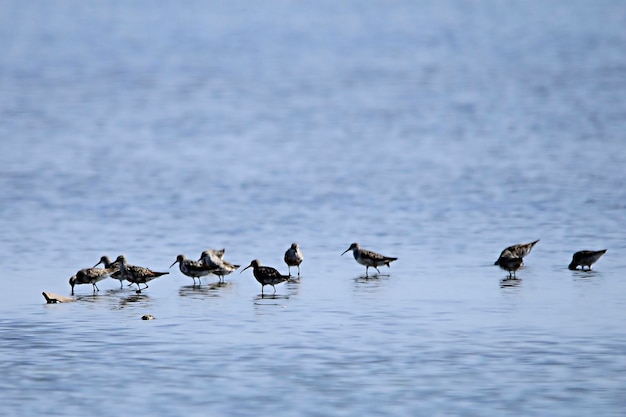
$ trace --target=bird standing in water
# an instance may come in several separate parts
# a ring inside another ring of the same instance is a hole
[[[369,267],[374,267],[379,274],[380,272],[377,267],[383,265],[390,267],[390,263],[398,259],[395,257],[388,257],[375,252],[364,249],[361,248],[359,244],[355,242],[351,244],[349,248],[340,255],[342,255],[351,250],[353,251],[353,255],[355,259],[358,263],[366,266],[366,278],[368,275],[368,271]]]
[[[586,265],[588,268],[588,270],[592,270],[592,265],[602,256],[606,253],[607,249],[596,251],[588,250],[584,250],[574,253],[572,260],[568,267],[571,270],[575,270],[580,264],[582,271]]]
[[[509,278],[516,278],[516,272],[521,266],[523,262],[523,259],[509,252],[504,252],[504,254],[499,257],[497,265],[499,265],[501,269],[505,270],[509,272]]]
[[[102,256],[97,264],[94,265],[94,268],[102,263],[105,269],[114,268],[115,272],[110,277],[120,281],[120,288],[123,288],[123,282],[125,279],[124,275],[120,272],[119,261],[112,262],[108,256]]]
[[[272,267],[266,266],[262,266],[259,260],[255,258],[250,264],[250,265],[243,269],[240,273],[251,267],[253,268],[253,274],[255,278],[262,286],[262,296],[263,294],[263,290],[265,285],[271,285],[274,289],[274,295],[276,292],[275,285],[286,281],[289,279],[289,275],[282,275],[279,271]]]
[[[179,264],[179,268],[182,273],[187,276],[192,277],[195,287],[196,281],[194,280],[198,277],[199,285],[201,285],[201,277],[206,276],[213,272],[214,268],[209,267],[205,265],[200,261],[196,261],[189,259],[188,260],[184,254],[179,254],[176,259],[170,266],[170,268],[177,263]]]
[[[99,290],[96,283],[108,277],[116,271],[115,267],[106,269],[92,267],[94,268],[85,268],[80,270],[68,280],[71,287],[71,294],[74,295],[74,286],[81,284],[92,284],[94,293]]]
[[[224,282],[224,276],[228,275],[240,267],[240,265],[231,264],[223,259],[225,249],[217,250],[209,249],[202,252],[199,261],[201,262],[206,266],[212,268],[212,273],[220,278],[220,282]]]
[[[303,255],[299,247],[298,243],[293,242],[289,249],[285,252],[284,256],[284,260],[288,267],[289,274],[291,277],[290,270],[291,266],[296,266],[298,269],[298,278],[300,275],[300,265],[303,260]]]
[[[169,272],[156,272],[149,269],[149,268],[138,266],[128,264],[124,255],[119,255],[116,260],[120,265],[120,272],[125,275],[126,280],[137,285],[138,288],[136,292],[139,293],[143,290],[139,284],[143,284],[145,285],[144,289],[148,288],[148,282],[163,275],[169,274]]]

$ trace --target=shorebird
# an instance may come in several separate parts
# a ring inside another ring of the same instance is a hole
[[[366,266],[366,278],[368,275],[368,271],[369,267],[374,267],[379,274],[380,272],[377,267],[382,265],[386,265],[390,268],[390,263],[398,259],[395,257],[387,257],[372,251],[362,249],[358,243],[352,243],[348,249],[341,254],[342,255],[351,250],[353,251],[353,255],[355,259],[358,263]]]
[[[144,267],[132,265],[128,264],[124,255],[119,255],[115,262],[119,262],[120,266],[120,271],[130,283],[136,284],[138,288],[137,292],[141,292],[142,288],[138,285],[142,283],[146,286],[143,289],[149,288],[147,282],[163,275],[169,274],[169,272],[156,272]]]
[[[579,251],[573,254],[572,260],[568,267],[571,270],[575,270],[580,265],[584,271],[586,265],[588,267],[588,271],[592,269],[592,265],[602,256],[606,253],[607,249],[597,251],[585,250]]]
[[[204,265],[202,262],[189,259],[187,259],[185,255],[181,254],[177,256],[175,261],[170,266],[170,268],[178,262],[180,271],[185,275],[192,277],[194,284],[196,284],[195,280],[197,277],[199,281],[199,285],[201,285],[201,277],[206,276],[213,272],[214,269]]]
[[[232,264],[222,259],[226,249],[216,250],[209,249],[202,252],[199,261],[201,262],[206,266],[212,268],[212,273],[220,278],[220,282],[224,282],[224,276],[231,273],[240,267],[239,265]]]
[[[112,262],[108,256],[102,256],[97,264],[94,265],[94,267],[99,266],[97,265],[103,264],[104,268],[107,269],[111,268],[115,269],[114,273],[109,276],[120,281],[120,288],[123,288],[123,282],[125,279],[125,277],[120,271],[119,261]]]
[[[290,270],[291,266],[296,266],[298,269],[298,276],[300,276],[300,265],[303,260],[303,255],[299,247],[298,243],[293,242],[289,249],[285,252],[284,257],[284,262],[288,265],[289,275],[291,277]]]
[[[96,283],[108,277],[116,271],[112,268],[107,269],[97,268],[85,268],[80,270],[68,280],[71,287],[71,294],[74,295],[74,286],[81,284],[92,284],[94,293],[99,290]]]
[[[501,253],[498,259],[494,263],[494,265],[499,265],[500,260],[507,252],[512,256],[521,258],[522,259],[528,255],[536,244],[539,242],[539,239],[529,243],[512,245],[504,249]]]
[[[497,262],[501,269],[505,270],[509,272],[509,278],[516,278],[516,272],[521,266],[523,262],[522,258],[510,252],[504,252],[499,258]]]
[[[256,259],[251,261],[250,265],[243,269],[240,273],[251,267],[253,268],[253,274],[256,279],[262,286],[262,296],[263,294],[263,290],[265,285],[271,285],[274,289],[274,295],[276,292],[275,285],[283,282],[288,280],[290,276],[283,275],[277,270],[275,268],[267,266],[261,266],[260,260]]]

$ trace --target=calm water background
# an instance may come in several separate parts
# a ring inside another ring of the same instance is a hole
[[[619,1],[273,1],[255,2],[0,1],[0,249],[0,415],[238,415],[617,416],[626,413],[626,240],[626,145],[626,3]],[[281,257],[292,241],[299,242],[305,255],[301,281],[278,286],[276,297],[263,297],[250,271],[230,275],[223,287],[210,278],[199,288],[174,268],[140,295],[112,280],[102,281],[96,297],[89,286],[77,286],[78,303],[45,305],[42,290],[69,295],[68,278],[80,268],[92,266],[101,256],[124,253],[131,263],[166,271],[179,252],[194,258],[204,249],[226,247],[226,259],[245,266],[254,258],[287,272]],[[507,274],[491,265],[504,246],[541,238],[513,286],[501,281]],[[363,279],[364,268],[342,253],[352,242],[400,259],[377,278]],[[609,248],[591,274],[566,269],[575,250]],[[154,314],[156,321],[140,321],[142,314]]]

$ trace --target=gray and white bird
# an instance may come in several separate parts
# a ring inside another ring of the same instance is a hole
[[[351,250],[352,250],[354,258],[359,264],[366,266],[366,278],[368,275],[368,271],[369,267],[374,267],[379,274],[378,266],[385,265],[389,267],[391,262],[392,262],[398,259],[395,257],[391,257],[385,256],[375,252],[361,248],[359,244],[355,242],[351,244],[349,248],[340,255],[342,255]]]
[[[176,259],[170,266],[170,268],[177,263],[179,264],[179,268],[182,273],[187,276],[192,277],[195,287],[196,281],[197,277],[200,285],[201,285],[201,277],[206,276],[212,273],[215,269],[205,265],[200,261],[196,261],[189,259],[187,259],[185,255],[181,254],[176,257]]]
[[[224,260],[223,257],[226,249],[217,250],[209,249],[202,252],[198,261],[201,262],[206,266],[212,269],[212,273],[220,278],[220,282],[224,282],[224,276],[231,273],[240,267],[240,265],[233,264]]]
[[[291,276],[290,269],[292,266],[296,266],[298,269],[298,276],[300,276],[300,265],[303,260],[303,255],[301,250],[298,244],[294,242],[289,249],[285,252],[284,257],[284,261],[288,266],[289,275]]]

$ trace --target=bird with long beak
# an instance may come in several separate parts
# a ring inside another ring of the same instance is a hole
[[[97,264],[94,265],[94,267],[99,266],[97,265],[103,264],[104,268],[107,269],[111,268],[116,269],[114,273],[110,275],[111,278],[116,279],[120,281],[120,288],[123,288],[123,281],[125,280],[125,276],[120,272],[119,261],[112,262],[108,256],[102,256]]]
[[[275,285],[287,281],[290,277],[287,275],[283,275],[276,269],[272,267],[266,266],[261,266],[260,260],[256,259],[251,261],[250,265],[243,269],[240,273],[251,267],[253,268],[253,274],[255,278],[262,286],[262,296],[263,294],[263,290],[265,285],[271,285],[274,289],[274,295],[276,292]]]
[[[340,255],[342,255],[351,250],[353,251],[353,255],[355,260],[360,264],[366,266],[366,278],[368,275],[368,271],[369,267],[374,267],[379,274],[380,272],[377,267],[383,265],[390,267],[390,263],[398,259],[395,257],[388,257],[375,252],[364,249],[361,248],[359,244],[355,242],[351,244],[349,248]]]
[[[195,287],[196,281],[197,277],[200,285],[201,285],[201,277],[206,276],[210,274],[216,269],[205,265],[200,261],[196,261],[186,258],[186,255],[181,254],[176,257],[176,259],[170,266],[170,268],[177,263],[179,264],[179,268],[182,273],[187,276],[192,277]]]
[[[74,295],[74,286],[81,284],[92,284],[93,288],[93,293],[100,290],[99,289],[96,284],[96,283],[108,277],[116,271],[115,267],[106,269],[93,267],[95,268],[85,268],[80,270],[68,280],[71,287],[71,294]]]

